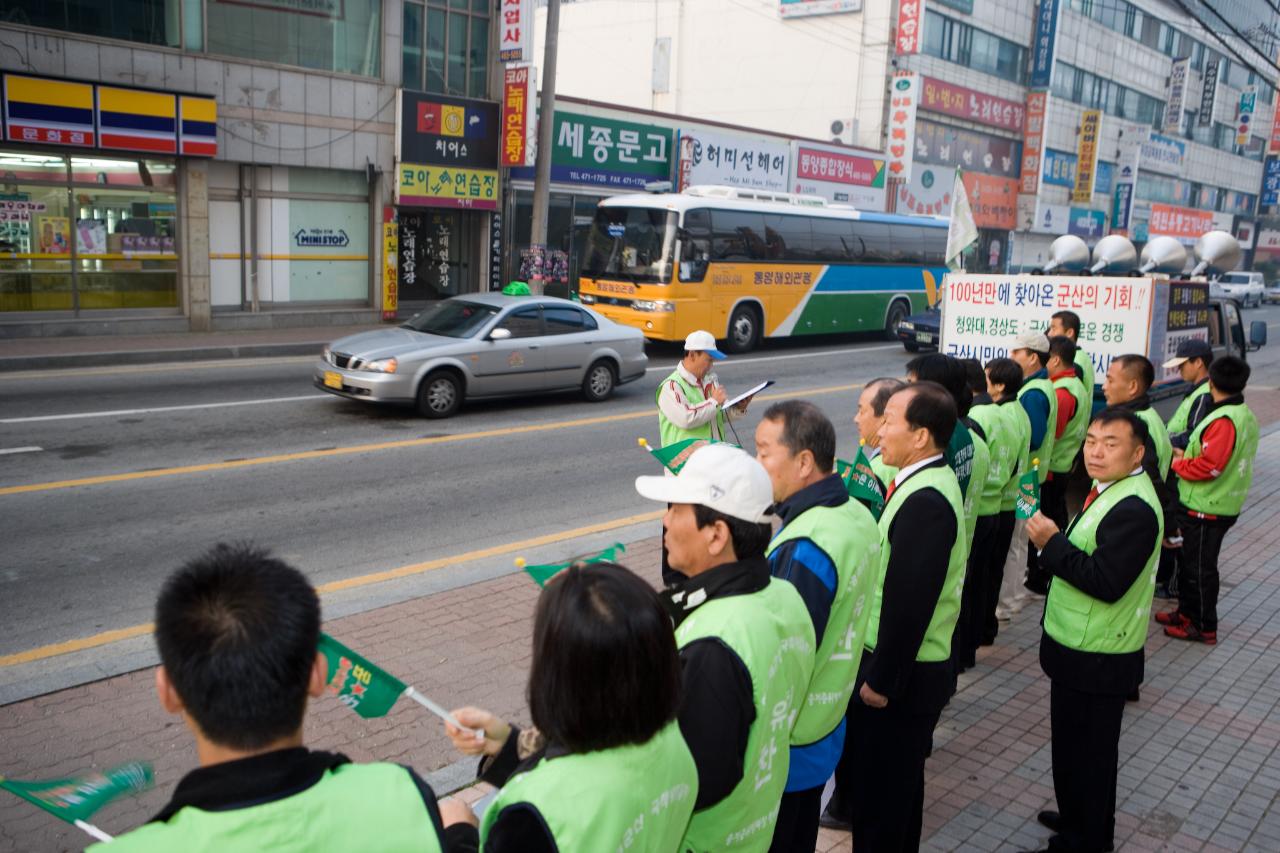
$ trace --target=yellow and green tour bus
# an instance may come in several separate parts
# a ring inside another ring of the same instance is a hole
[[[899,320],[932,304],[944,272],[947,219],[866,212],[829,204],[817,197],[697,185],[681,193],[621,195],[601,200],[583,252],[579,290],[581,300],[615,321],[641,329],[650,340],[681,341],[693,330],[706,329],[725,341],[730,352],[748,352],[764,337],[884,330],[893,340]]]

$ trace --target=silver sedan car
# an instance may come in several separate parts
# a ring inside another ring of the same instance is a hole
[[[590,402],[608,399],[617,385],[643,377],[647,364],[643,335],[638,329],[622,326],[577,303],[557,298],[479,293],[443,299],[398,327],[374,330],[342,338],[329,345],[314,370],[314,385],[330,393],[363,402],[413,403],[426,418],[445,418],[455,413],[465,398],[499,397],[579,388]]]

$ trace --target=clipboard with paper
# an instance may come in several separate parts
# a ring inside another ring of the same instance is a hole
[[[775,384],[775,380],[765,380],[747,391],[735,397],[728,400],[722,405],[721,409],[728,409],[738,405],[751,398],[762,391]]]

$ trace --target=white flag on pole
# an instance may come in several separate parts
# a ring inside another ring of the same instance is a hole
[[[955,174],[952,195],[952,201],[945,258],[946,265],[953,270],[962,269],[961,254],[978,239],[978,232],[962,177],[962,171],[957,167]]]

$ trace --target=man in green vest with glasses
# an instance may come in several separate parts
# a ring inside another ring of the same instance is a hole
[[[116,851],[263,850],[278,847],[283,826],[293,848],[320,851],[387,850],[464,850],[471,810],[457,800],[438,803],[429,786],[412,769],[389,763],[355,764],[341,754],[308,750],[303,744],[302,725],[308,701],[325,693],[327,666],[318,648],[321,618],[318,595],[301,572],[251,545],[219,545],[169,576],[156,604],[155,637],[161,661],[155,680],[160,703],[167,712],[180,716],[193,735],[200,766],[180,780],[169,803],[145,825],[93,849]],[[458,824],[453,836],[446,827]]]
[[[639,476],[635,486],[641,496],[670,505],[664,518],[664,539],[672,567],[684,577],[661,594],[672,620],[683,667],[684,695],[678,721],[697,768],[698,790],[693,817],[680,851],[766,851],[770,846],[788,776],[792,730],[804,706],[814,668],[815,632],[804,602],[793,584],[771,576],[764,552],[772,536],[773,486],[762,464],[738,448],[720,443],[696,449],[676,476]]]
[[[957,683],[950,649],[960,607],[967,552],[962,494],[955,474],[945,461],[944,450],[956,426],[957,410],[951,394],[935,382],[923,381],[909,385],[889,398],[879,440],[885,461],[897,468],[879,524],[881,541],[880,568],[849,726],[855,772],[850,799],[853,835],[858,851],[916,850],[919,846],[922,823],[925,761],[931,750],[933,730]]]
[[[1156,615],[1157,621],[1166,626],[1164,633],[1173,638],[1216,645],[1218,624],[1217,605],[1220,583],[1218,562],[1223,539],[1240,514],[1251,483],[1259,436],[1259,422],[1245,403],[1244,392],[1252,369],[1242,358],[1229,356],[1215,360],[1210,367],[1209,386],[1213,405],[1190,436],[1186,450],[1174,448],[1172,469],[1178,478],[1179,506],[1177,518],[1183,540],[1178,583],[1178,609]]]
[[[789,774],[772,843],[772,851],[812,850],[816,847],[823,789],[841,758],[846,736],[846,715],[860,661],[879,567],[879,532],[870,510],[850,497],[841,477],[835,473],[836,428],[812,402],[791,399],[769,406],[755,432],[756,457],[769,474],[773,487],[774,511],[783,523],[767,551],[772,576],[790,581],[803,599],[815,632],[817,651],[814,671],[793,732]]]
[[[1028,537],[1053,576],[1045,608],[1040,653],[1041,667],[1051,680],[1050,710],[1053,781],[1058,810],[1040,812],[1038,821],[1055,833],[1046,850],[1097,853],[1113,849],[1120,730],[1126,697],[1140,686],[1144,671],[1144,649],[1162,532],[1161,510],[1153,486],[1143,470],[1145,424],[1130,411],[1108,407],[1091,422],[1085,440],[1084,461],[1094,482],[1082,509],[1065,532],[1041,512],[1027,522]]]

